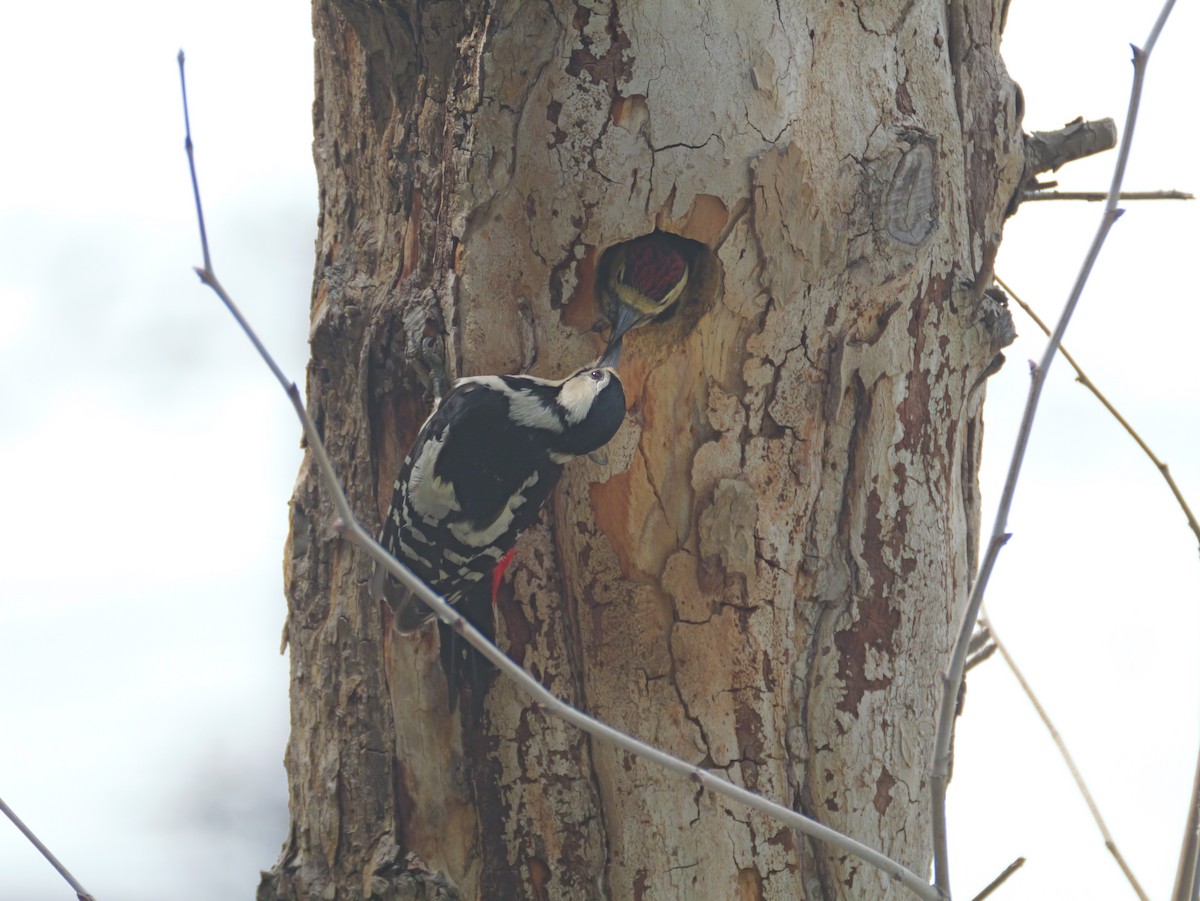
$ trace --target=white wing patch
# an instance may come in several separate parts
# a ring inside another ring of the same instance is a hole
[[[454,386],[456,388],[469,384],[478,384],[497,391],[508,394],[509,390],[501,378],[493,375],[487,376],[473,376],[461,378],[455,381]]]
[[[444,519],[451,512],[460,512],[461,508],[451,484],[435,476],[433,472],[434,465],[444,444],[444,438],[426,440],[419,456],[414,462],[408,482],[410,489],[410,498],[414,508],[425,522],[434,524]]]

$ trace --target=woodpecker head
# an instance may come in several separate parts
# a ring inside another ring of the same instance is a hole
[[[678,238],[654,233],[616,247],[612,252],[601,296],[604,311],[613,326],[606,355],[619,351],[621,338],[628,330],[649,321],[660,318],[670,311],[687,284],[689,272],[688,263],[678,246]]]
[[[622,384],[616,370],[605,363],[611,354],[606,353],[597,363],[579,370],[561,382],[554,401],[559,409],[563,426],[553,440],[553,455],[566,459],[590,454],[606,444],[617,432],[626,414],[626,402]]]

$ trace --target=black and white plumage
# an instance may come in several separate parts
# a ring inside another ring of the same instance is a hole
[[[479,376],[459,379],[423,425],[399,473],[379,542],[451,604],[479,586],[486,586],[494,569],[513,547],[520,533],[534,523],[568,461],[598,450],[615,435],[626,413],[624,390],[614,368],[616,354],[610,351],[604,358],[558,381],[523,375]],[[397,629],[411,631],[433,618],[430,609],[397,581],[377,567],[374,589],[393,608]]]

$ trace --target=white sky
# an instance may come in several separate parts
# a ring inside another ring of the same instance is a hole
[[[217,269],[290,375],[302,382],[317,198],[311,160],[312,41],[306,4],[91,4],[72,1],[9,8],[0,48],[0,94],[10,125],[0,153],[0,518],[0,791],[99,899],[206,901],[253,895],[258,870],[272,865],[286,830],[287,661],[277,653],[285,611],[280,562],[300,434],[287,402],[230,320],[189,272],[199,255],[185,164],[174,53],[185,46],[198,158]],[[1056,720],[1127,858],[1152,898],[1169,894],[1200,735],[1200,569],[1196,545],[1158,474],[1059,360],[1052,371],[988,603],[995,622]],[[1131,897],[1043,729],[997,657],[972,673],[950,794],[955,893],[968,899],[1018,854],[1030,860],[1006,890],[1020,899]],[[1200,239],[1200,207],[1193,203],[1131,204],[1113,231],[1066,341],[1090,375],[1152,444],[1200,511],[1200,386],[1193,349],[1200,329],[1200,291],[1187,267]],[[1128,43],[1145,40],[1154,4],[1013,1],[1003,55],[1025,92],[1027,129],[1053,129],[1076,116],[1124,118],[1130,74]],[[1153,57],[1126,188],[1199,190],[1195,4],[1179,4]],[[1057,315],[1100,216],[1098,204],[1027,204],[1007,226],[998,272],[1046,317]],[[1043,340],[1018,310],[1019,341],[988,389],[984,529],[989,528],[1028,381],[1025,359],[1040,357]],[[70,897],[66,886],[9,824],[0,820],[0,897],[40,901]],[[1060,172],[1064,188],[1105,190],[1112,153]]]

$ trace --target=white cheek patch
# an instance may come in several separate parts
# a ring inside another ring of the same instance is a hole
[[[517,510],[525,504],[527,490],[537,483],[539,477],[536,470],[513,495],[494,521],[484,531],[477,531],[467,522],[460,521],[452,523],[449,528],[450,534],[462,544],[471,547],[484,547],[494,544],[497,538],[509,531],[513,519]]]
[[[423,520],[429,523],[435,523],[445,518],[449,513],[461,511],[452,485],[433,474],[433,469],[444,442],[444,438],[427,440],[413,465],[409,481],[411,503]]]
[[[606,371],[600,381],[593,380],[589,371],[573,377],[565,382],[560,392],[558,403],[563,410],[568,424],[577,424],[587,416],[597,395],[608,383],[611,377]]]

